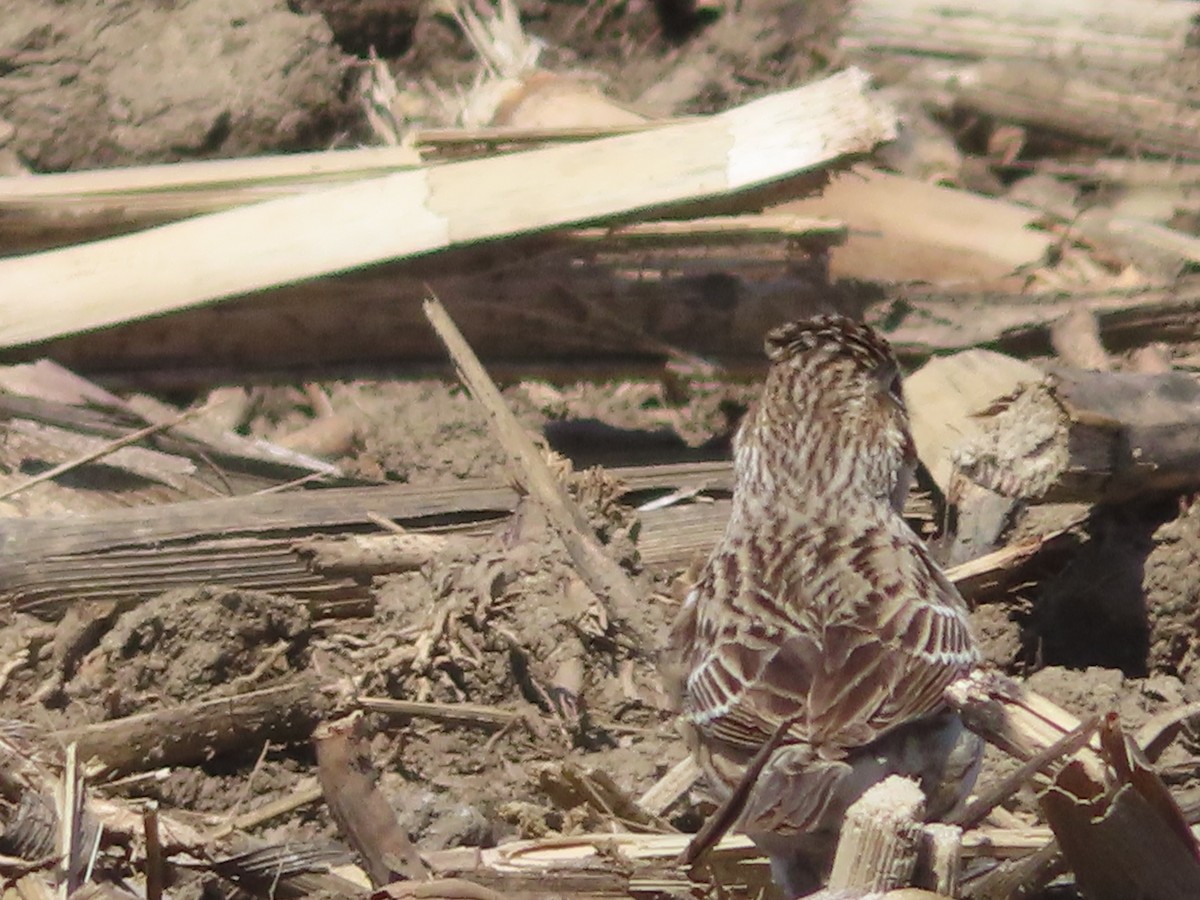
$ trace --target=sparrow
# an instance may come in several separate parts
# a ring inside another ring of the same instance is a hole
[[[918,459],[904,401],[900,368],[888,343],[870,327],[843,316],[822,316],[777,327],[765,339],[770,366],[761,395],[743,420],[735,437],[732,512],[726,527],[671,629],[670,651],[678,671],[677,696],[682,731],[715,799],[726,800],[743,778],[748,763],[782,725],[793,719],[753,784],[735,828],[749,835],[770,860],[774,880],[790,898],[817,890],[826,878],[846,809],[868,788],[894,773],[917,780],[926,796],[929,818],[943,817],[965,799],[977,775],[983,744],[943,701],[943,690],[979,663],[966,603],[901,515]]]

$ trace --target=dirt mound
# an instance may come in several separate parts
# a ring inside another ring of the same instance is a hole
[[[350,61],[333,44],[328,25],[318,16],[296,16],[282,0],[188,0],[167,4],[116,5],[98,0],[43,4],[6,0],[0,3],[0,46],[8,63],[0,74],[0,116],[15,127],[14,147],[27,164],[42,172],[251,154],[268,150],[311,149],[326,145],[334,132],[350,123],[351,106],[336,94],[339,85],[347,85]]]

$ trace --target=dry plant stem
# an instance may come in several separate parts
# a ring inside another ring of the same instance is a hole
[[[290,795],[239,815],[213,833],[213,838],[219,838],[239,830],[250,830],[274,818],[281,816],[322,799],[323,792],[320,786],[314,782],[310,785],[295,788]]]
[[[162,900],[165,880],[165,863],[158,824],[158,806],[156,801],[148,801],[143,811],[143,828],[145,839],[146,860],[145,865],[146,891],[146,900]]]
[[[1135,742],[1150,761],[1154,762],[1178,735],[1186,727],[1200,716],[1200,701],[1177,708],[1169,709],[1150,718],[1137,731]]]
[[[422,879],[429,875],[428,868],[398,823],[394,812],[378,787],[378,774],[371,760],[361,733],[362,714],[357,712],[337,721],[324,723],[312,735],[318,762],[318,773],[328,808],[339,829],[365,862],[367,872],[374,886],[379,887],[400,878],[407,880]]]
[[[326,536],[316,537],[296,543],[295,548],[315,572],[332,577],[343,576],[366,578],[380,574],[409,571],[419,568],[434,557],[450,548],[466,549],[470,546],[466,539],[408,532],[399,534]]]
[[[969,676],[951,684],[944,693],[947,703],[961,714],[968,727],[1003,750],[1023,761],[1031,759],[1080,727],[1080,722],[1071,714],[1014,681],[996,672],[975,671]],[[1093,736],[1089,742],[1072,754],[1069,761],[1078,764],[1080,771],[1097,784],[1109,784],[1108,767],[1098,753],[1099,741]]]
[[[761,772],[789,730],[803,716],[797,715],[783,720],[768,739],[755,754],[746,767],[738,784],[726,799],[709,817],[677,859],[677,865],[684,867],[693,865],[718,843],[738,819]]]
[[[966,598],[978,602],[998,594],[1002,595],[1006,587],[1020,577],[1025,565],[1044,551],[1054,549],[1071,541],[1073,532],[1090,518],[1090,510],[1055,531],[1037,538],[1004,547],[973,560],[947,569],[946,575]]]
[[[445,703],[410,701],[381,697],[361,697],[355,697],[355,703],[362,709],[389,715],[425,718],[454,724],[469,725],[491,729],[506,727],[524,718],[521,713],[484,705],[467,703]]]
[[[352,702],[361,709],[392,716],[418,718],[503,732],[520,723],[539,718],[534,712],[530,714],[482,704],[400,700],[391,698],[356,696]],[[651,731],[603,718],[591,717],[592,724],[615,734],[625,733],[636,734]],[[557,721],[547,717],[543,717],[547,723]]]
[[[83,759],[98,758],[110,773],[121,774],[162,766],[195,764],[230,751],[267,740],[306,739],[317,722],[328,715],[337,703],[338,685],[303,676],[268,688],[139,714],[115,720],[67,729],[55,734],[62,742],[77,742]]]
[[[876,61],[887,54],[929,54],[943,58],[1008,60],[1015,67],[1030,62],[1064,58],[1077,65],[1126,71],[1162,63],[1185,51],[1193,13],[1185,3],[1130,0],[1075,0],[1034,8],[1018,0],[1004,0],[984,5],[966,0],[858,0],[851,8],[841,45],[847,50],[869,50]]]
[[[78,763],[78,748],[74,741],[67,745],[59,799],[59,821],[58,852],[62,869],[59,885],[59,897],[65,900],[83,884],[85,868],[82,825],[84,796],[83,775]]]
[[[974,900],[1012,900],[1034,896],[1054,878],[1066,871],[1065,862],[1056,841],[1052,837],[1040,847],[1019,858],[1005,861],[971,885],[970,897]]]
[[[584,514],[552,472],[541,453],[509,409],[502,396],[438,300],[432,297],[424,303],[425,314],[446,347],[464,384],[478,403],[484,407],[497,439],[508,454],[520,483],[543,507],[563,542],[580,575],[591,590],[610,605],[610,612],[628,627],[640,597],[625,573],[599,544]],[[642,639],[637,645],[648,648],[648,643]]]
[[[1045,128],[1086,140],[1137,149],[1141,152],[1188,158],[1200,157],[1200,113],[1188,103],[1162,96],[1158,91],[1141,91],[1128,79],[1103,81],[1074,70],[1068,77],[1059,67],[1045,64],[1027,64],[1016,67],[1001,63],[986,62],[956,70],[952,78],[955,101],[962,107],[999,118]]]
[[[853,68],[816,83],[765,98],[715,116],[647,132],[419,169],[185,220],[143,232],[65,249],[0,260],[0,295],[11,299],[0,327],[0,344],[13,346],[184,308],[388,260],[413,257],[450,247],[557,228],[653,208],[677,208],[704,199],[738,193],[826,166],[849,154],[864,154],[895,135],[895,115],[867,95],[865,74]],[[172,265],[132,266],[129,261],[171,259]],[[658,153],[665,140],[687,151]],[[221,266],[212,265],[213,246],[220,247]]]
[[[685,793],[690,789],[700,775],[699,769],[693,757],[690,754],[672,768],[638,798],[638,805],[653,815],[660,816]]]
[[[959,897],[959,880],[961,864],[963,829],[955,825],[935,822],[924,824],[921,849],[918,859],[918,876],[929,876],[928,886],[940,894],[952,897]]]
[[[135,443],[149,436],[167,430],[180,424],[200,412],[202,408],[196,408],[177,415],[172,420],[149,425],[110,442],[96,450],[53,467],[21,483],[0,492],[0,499],[6,499],[37,484],[51,480],[76,468],[103,458],[121,448]]]
[[[1088,370],[1107,371],[1112,370],[1112,363],[1101,341],[1098,323],[1094,314],[1083,308],[1078,308],[1052,324],[1050,328],[1051,343],[1058,355],[1066,365]]]
[[[1061,757],[1073,754],[1085,745],[1095,734],[1100,718],[1093,716],[1049,746],[1035,754],[1016,769],[992,783],[957,815],[952,818],[953,823],[967,829],[975,827],[996,807],[1037,774]]]
[[[866,791],[847,811],[828,883],[830,889],[884,891],[909,886],[915,871],[921,839],[925,802],[923,793],[915,782],[898,776],[891,776]]]

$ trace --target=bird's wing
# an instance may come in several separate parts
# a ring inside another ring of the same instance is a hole
[[[977,662],[963,600],[938,569],[919,540],[897,516],[898,524],[886,520],[851,533],[836,526],[797,537],[780,563],[761,564],[782,554],[755,553],[752,542],[735,549],[736,561],[715,556],[694,593],[689,672],[684,688],[684,717],[705,738],[735,750],[754,751],[788,718],[799,716],[788,738],[831,751],[865,745],[891,729],[941,709],[943,689]]]

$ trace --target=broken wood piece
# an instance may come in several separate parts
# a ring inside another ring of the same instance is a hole
[[[388,260],[417,256],[450,247],[572,225],[648,209],[664,209],[771,184],[869,150],[895,135],[895,117],[866,92],[866,75],[854,68],[807,86],[769,96],[721,114],[647,132],[413,170],[184,220],[136,234],[0,261],[0,294],[7,299],[0,327],[0,345],[11,347],[167,312]],[[131,260],[171,260],[171,265],[130,265]],[[682,150],[661,154],[665,141]]]
[[[66,748],[64,765],[57,797],[59,827],[57,847],[57,853],[61,867],[58,873],[59,898],[66,900],[85,882],[92,857],[92,848],[85,845],[83,829],[84,819],[85,785],[83,772],[79,762],[77,744],[71,741]]]
[[[1045,834],[1038,846],[1029,848],[1022,855],[999,859],[999,864],[972,884],[972,895],[988,900],[1035,896],[1054,879],[1067,872],[1067,865],[1056,842],[1051,834]]]
[[[152,424],[106,443],[80,456],[53,467],[37,475],[24,480],[0,492],[0,499],[5,499],[36,484],[56,478],[90,462],[94,462],[120,449],[138,442],[151,435],[168,429],[179,424],[195,413],[194,409],[177,415],[173,421]]]
[[[170,483],[185,477],[196,486],[192,493],[210,496],[218,486],[224,494],[232,488],[248,490],[263,486],[265,478],[293,478],[300,474],[339,475],[340,468],[262,440],[252,440],[226,430],[194,424],[193,420],[209,415],[215,408],[208,403],[183,412],[144,396],[123,400],[50,360],[0,367],[0,414],[19,428],[51,427],[76,434],[76,440],[91,440],[94,453],[103,445],[135,440],[131,432],[144,435],[145,448],[116,451],[142,457],[141,469]],[[173,470],[163,461],[177,456]],[[215,465],[222,467],[219,477],[211,472]],[[121,464],[110,456],[108,461]]]
[[[1177,804],[1156,773],[1124,735],[1114,714],[1107,717],[1100,736],[1101,751],[1116,777],[1099,781],[1086,772],[1077,760],[1064,765],[1041,798],[1043,810],[1082,890],[1093,900],[1114,900],[1134,896],[1179,900],[1200,896],[1200,849]]]
[[[982,431],[979,415],[999,399],[1014,394],[1023,384],[1041,381],[1045,371],[1030,363],[988,349],[976,348],[945,356],[934,357],[904,379],[903,388],[918,456],[945,498],[951,494],[954,471],[954,451],[959,444]]]
[[[337,706],[338,686],[302,676],[267,688],[136,714],[127,717],[65,729],[54,733],[61,742],[78,744],[81,760],[99,759],[109,774],[124,774],[162,766],[196,764],[226,753],[271,740],[307,740],[313,727]]]
[[[963,829],[956,825],[938,822],[923,824],[922,837],[916,873],[917,882],[925,884],[939,895],[951,897],[960,897],[959,884],[960,880],[963,834]]]
[[[688,791],[700,776],[700,769],[690,754],[673,767],[639,797],[637,801],[639,806],[654,815],[660,816],[684,794]]]
[[[670,824],[640,806],[636,799],[615,782],[609,773],[601,769],[586,769],[570,761],[549,763],[539,768],[538,779],[540,789],[560,808],[566,810],[585,805],[602,817],[623,826],[628,831],[644,830],[661,833],[676,831]]]
[[[1029,363],[993,351],[977,348],[945,357],[935,357],[905,379],[904,390],[918,456],[940,492],[945,509],[954,508],[952,539],[946,563],[953,565],[992,553],[1012,518],[1017,501],[963,478],[955,469],[954,455],[959,445],[982,431],[979,414],[997,401],[1016,392],[1022,384],[1044,378],[1042,370]]]
[[[1022,0],[1005,0],[984,5],[968,0],[856,0],[851,5],[840,47],[876,62],[892,54],[906,60],[914,55],[961,60],[1003,60],[1016,67],[1031,61],[1061,61],[1079,67],[1130,71],[1166,64],[1184,52],[1194,23],[1194,10],[1188,3],[1175,0],[1065,0],[1047,5],[1032,5]]]
[[[1022,388],[1014,397],[993,408],[982,422],[983,433],[957,447],[956,460],[962,474],[985,487],[1011,497],[1040,502],[1114,502],[1128,498],[1192,490],[1200,485],[1200,379],[1178,372],[1155,375],[1083,371],[1054,366],[1045,380]]]
[[[975,64],[917,71],[909,83],[936,106],[941,98],[952,97],[952,106],[1011,122],[1017,122],[1109,147],[1118,146],[1139,152],[1188,159],[1200,158],[1200,114],[1193,105],[1155,87],[1143,87],[1146,81],[1069,66],[1029,61],[1016,65],[1000,61],[987,61]]]
[[[630,628],[640,598],[628,576],[600,545],[585,515],[550,469],[544,456],[515,417],[477,358],[437,299],[432,297],[423,304],[426,316],[444,343],[464,384],[472,396],[486,411],[495,436],[508,455],[519,483],[541,505],[565,546],[582,579],[596,596],[611,605],[610,613],[621,621],[621,627]],[[643,638],[637,645],[644,648],[651,644]]]
[[[166,881],[166,863],[158,823],[158,804],[156,800],[149,799],[144,802],[143,811],[143,827],[146,857],[144,866],[146,885],[146,900],[163,900],[163,892]]]
[[[339,720],[323,723],[314,730],[312,738],[317,757],[318,773],[327,806],[340,831],[365,862],[365,868],[374,886],[380,887],[398,879],[414,880],[428,878],[429,869],[408,837],[400,827],[394,811],[378,787],[378,775],[362,737],[362,712],[356,712]]]
[[[1039,262],[1054,242],[1050,235],[1029,228],[1041,214],[1016,204],[884,172],[861,165],[838,177],[818,196],[778,205],[771,211],[843,219],[855,225],[846,242],[830,252],[830,272],[833,276],[883,282],[921,281],[930,283],[979,282],[1004,278],[1018,268]]]
[[[954,815],[951,822],[966,829],[974,828],[1001,803],[1013,795],[1018,789],[1065,756],[1072,755],[1091,740],[1100,721],[1093,717],[1048,746],[1032,755],[1019,766],[1001,778],[989,784],[968,804]]]
[[[1065,365],[1079,369],[1099,371],[1112,371],[1112,363],[1101,341],[1098,323],[1095,316],[1089,309],[1077,308],[1050,325],[1050,337],[1053,348]]]
[[[308,564],[314,572],[333,577],[342,576],[367,579],[380,574],[417,570],[436,556],[449,550],[467,553],[472,543],[464,537],[406,532],[398,534],[371,535],[355,534],[331,536],[319,536],[298,541],[293,544],[295,550]]]
[[[960,713],[967,727],[1022,762],[1031,760],[1080,728],[1081,724],[1076,717],[1012,679],[993,671],[977,670],[969,676],[952,683],[944,693],[949,705]],[[1095,736],[1072,754],[1071,760],[1078,760],[1089,776],[1101,782],[1105,780],[1107,767],[1099,755],[1099,740]]]
[[[892,776],[866,790],[847,810],[828,882],[828,889],[836,890],[886,891],[911,885],[922,837],[925,797],[919,786],[912,780],[898,776]]]
[[[41,615],[59,615],[66,603],[93,598],[132,599],[203,582],[286,592],[314,602],[340,602],[365,597],[361,582],[347,576],[324,576],[312,571],[295,546],[316,533],[360,532],[379,528],[372,516],[380,515],[410,528],[450,525],[470,536],[488,533],[517,507],[518,493],[510,484],[473,478],[447,487],[397,484],[196,501],[113,511],[91,516],[0,519],[0,600]],[[646,541],[660,537],[646,557],[665,567],[709,547],[725,524],[704,505],[687,505],[644,515]],[[645,493],[692,487],[727,493],[733,479],[729,462],[612,469],[634,498]],[[455,534],[454,542],[468,539]]]

